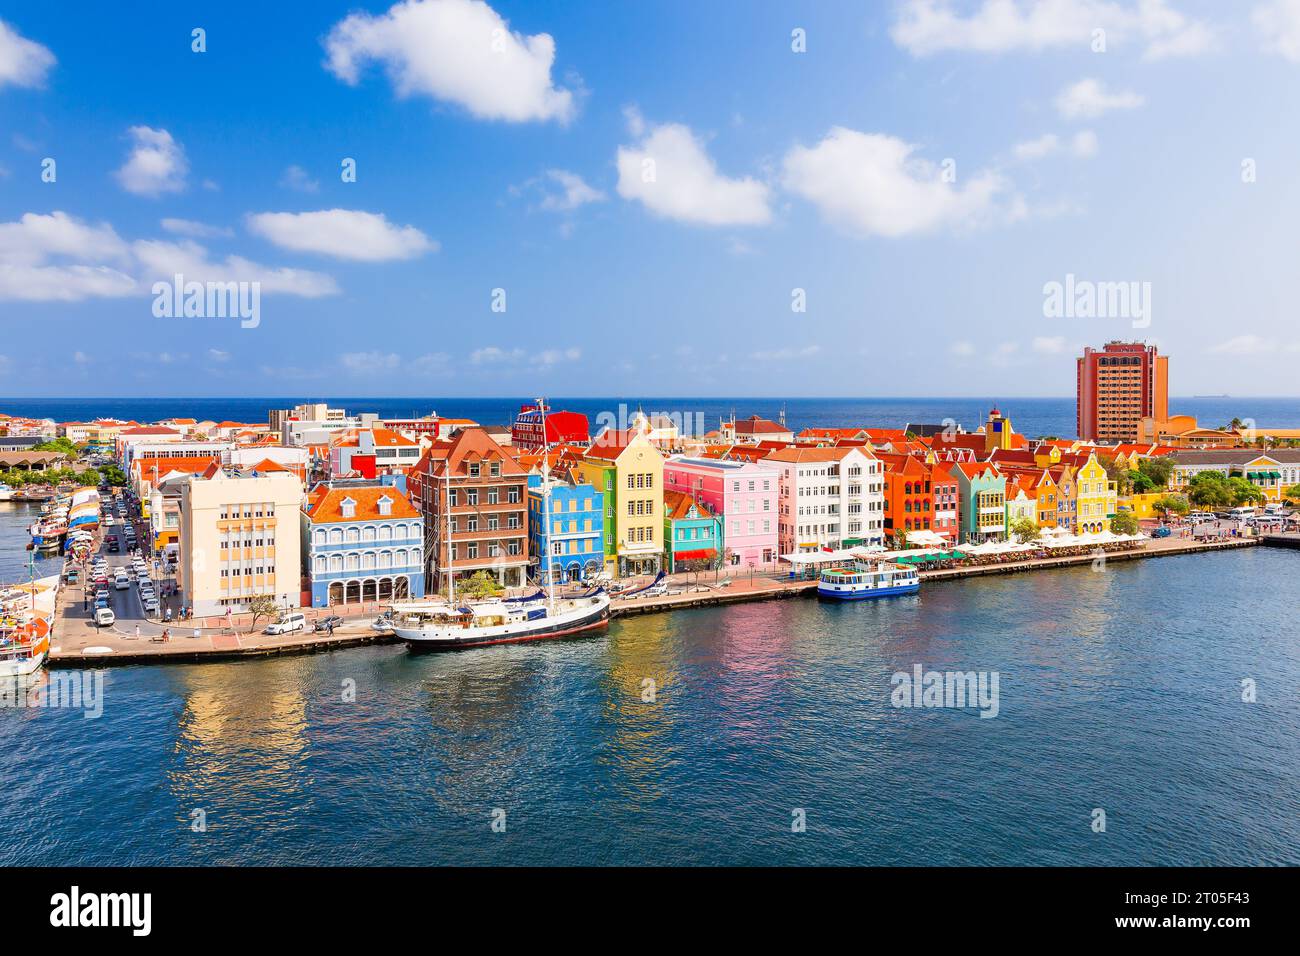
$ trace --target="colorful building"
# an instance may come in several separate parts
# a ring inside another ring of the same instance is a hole
[[[537,476],[529,478],[528,497],[529,550],[534,579],[543,584],[593,578],[604,569],[604,496],[602,491],[584,479],[574,470],[562,478]],[[550,516],[549,528],[544,516],[547,508]],[[543,500],[549,490],[549,504]]]
[[[1109,442],[1130,442],[1142,440],[1140,425],[1145,417],[1161,423],[1168,419],[1168,357],[1159,355],[1157,346],[1138,342],[1131,343],[1111,341],[1098,351],[1088,347],[1077,361],[1077,433],[1080,439]]]
[[[778,559],[779,488],[780,472],[765,463],[676,456],[664,462],[664,490],[687,493],[722,520],[722,540],[719,545],[727,565],[740,568],[769,566]]]
[[[885,506],[883,468],[881,461],[865,446],[845,447],[789,447],[771,453],[764,461],[780,472],[779,491],[778,541],[781,554],[797,553],[883,543]]]
[[[634,429],[619,431],[607,429],[598,436],[576,467],[585,480],[603,493],[605,509],[605,559],[607,572],[620,577],[632,575],[657,573],[661,568],[663,553],[663,457],[644,432]]]
[[[1094,453],[1090,453],[1084,463],[1078,468],[1076,476],[1076,531],[1080,533],[1087,532],[1099,532],[1109,530],[1110,518],[1114,517],[1117,509],[1117,494],[1116,483],[1110,480],[1105,468]]]
[[[428,542],[425,551],[427,592],[444,592],[451,580],[458,580],[488,571],[505,587],[523,586],[529,564],[526,490],[527,475],[515,459],[482,428],[468,427],[456,432],[451,440],[430,445],[408,476],[411,500],[424,519]]]
[[[547,407],[533,403],[522,405],[511,429],[511,445],[525,451],[532,451],[562,443],[586,443],[590,440],[588,416],[568,411],[552,411]],[[543,417],[545,421],[545,434],[543,434]]]
[[[320,483],[311,490],[302,508],[300,523],[304,566],[309,582],[311,605],[318,608],[372,601],[396,600],[424,597],[424,520],[400,488],[385,480],[353,479]]]
[[[951,465],[950,472],[957,481],[962,518],[961,525],[962,543],[979,543],[984,541],[1004,539],[1006,535],[1006,480],[996,465],[988,462],[958,462]]]
[[[665,570],[671,573],[692,568],[701,569],[718,566],[723,538],[722,519],[696,498],[687,493],[666,490],[664,494],[665,532]]]

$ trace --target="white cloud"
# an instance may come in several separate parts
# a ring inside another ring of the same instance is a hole
[[[229,360],[231,356],[230,352],[214,348],[207,349],[207,355],[209,359],[215,362],[223,363]]]
[[[169,192],[179,192],[184,188],[188,165],[183,149],[166,130],[134,125],[128,131],[134,143],[126,162],[115,174],[123,188],[134,194],[153,198]]]
[[[574,348],[562,349],[555,349],[544,350],[536,355],[534,359],[535,364],[549,366],[567,362],[578,361],[581,357],[581,350]]]
[[[1031,345],[1033,351],[1040,354],[1055,355],[1064,353],[1068,349],[1068,345],[1064,336],[1040,336],[1034,338]]]
[[[753,178],[732,179],[719,173],[713,160],[689,128],[680,124],[665,124],[651,127],[633,110],[628,115],[630,132],[641,141],[635,146],[619,146],[616,160],[619,176],[617,190],[622,198],[641,201],[652,213],[661,217],[701,225],[763,225],[771,220],[768,186]]]
[[[958,357],[970,357],[974,355],[976,351],[974,345],[967,341],[956,341],[949,348],[949,353]]]
[[[1245,334],[1234,337],[1210,347],[1208,351],[1213,354],[1225,354],[1241,356],[1265,354],[1276,351],[1278,347],[1276,340],[1252,334]]]
[[[0,223],[0,300],[41,301],[79,301],[87,298],[123,296],[136,291],[136,281],[123,270],[130,265],[129,247],[108,224],[88,225],[59,210],[47,215],[26,213],[16,222]]]
[[[377,351],[346,353],[340,356],[340,363],[350,374],[373,374],[398,368],[401,363],[401,357],[395,353],[384,353]]]
[[[80,365],[84,365],[88,364],[93,360],[85,353],[79,350],[74,352],[72,358],[74,363]]]
[[[547,192],[540,204],[543,209],[550,211],[570,211],[588,203],[603,201],[607,198],[605,193],[590,186],[577,174],[561,169],[551,169],[546,172],[546,177],[561,187],[562,193]]]
[[[785,348],[773,350],[763,350],[750,353],[750,359],[758,361],[786,361],[805,358],[810,358],[820,353],[820,346],[812,345],[799,348]]]
[[[258,282],[263,294],[283,294],[312,298],[337,294],[339,290],[335,280],[327,274],[300,269],[269,267],[232,254],[220,262],[209,260],[206,248],[192,241],[140,240],[133,244],[132,251],[139,263],[144,281],[171,281],[176,274],[182,274],[187,282]]]
[[[1040,159],[1057,152],[1060,147],[1059,138],[1054,134],[1049,133],[1035,139],[1017,144],[1013,148],[1013,152],[1017,159],[1028,161]]]
[[[1095,132],[1087,129],[1075,134],[1068,142],[1064,142],[1055,134],[1049,133],[1035,139],[1016,144],[1013,148],[1013,153],[1016,159],[1027,162],[1035,161],[1068,149],[1069,153],[1078,158],[1089,158],[1095,155],[1098,149],[1098,141]]]
[[[247,219],[250,230],[284,249],[316,253],[340,259],[371,262],[411,259],[438,248],[438,244],[414,227],[391,225],[383,214],[338,208],[304,213],[269,213],[250,214]]]
[[[995,217],[1019,215],[1016,202],[1001,210],[996,199],[1007,185],[1000,175],[987,171],[974,174],[961,185],[946,181],[937,165],[912,156],[915,147],[895,137],[835,127],[814,147],[795,146],[784,158],[784,187],[815,204],[829,223],[851,235],[897,237],[948,228],[966,228]]]
[[[324,44],[328,55],[326,69],[351,86],[358,82],[363,68],[371,61],[382,63],[399,96],[423,95],[460,105],[478,118],[516,122],[556,120],[566,123],[576,111],[574,92],[554,85],[550,76],[555,57],[555,40],[548,34],[524,35],[510,30],[507,22],[482,0],[407,0],[391,7],[384,15],[354,13],[334,26]]]
[[[196,239],[209,238],[227,238],[233,236],[233,230],[227,227],[218,227],[195,221],[177,218],[163,218],[160,223],[163,229],[174,234]]]
[[[1300,0],[1270,0],[1255,7],[1251,15],[1252,22],[1261,36],[1265,50],[1278,54],[1294,62],[1300,62]]]
[[[1137,0],[1131,3],[1114,0],[983,0],[965,16],[951,0],[903,0],[890,33],[896,44],[917,56],[953,51],[999,54],[1014,51],[1041,51],[1072,46],[1081,52],[1090,51],[1095,29],[1105,30],[1107,46],[1145,42],[1145,59],[1196,55],[1214,49],[1217,40],[1206,22],[1190,20],[1164,0]]]
[[[279,186],[301,192],[314,194],[319,191],[319,181],[312,179],[302,167],[295,164],[287,167],[280,181]]]
[[[23,37],[4,21],[0,19],[0,88],[8,84],[29,88],[42,86],[50,69],[55,65],[56,59],[50,50],[41,44]]]
[[[508,351],[503,350],[495,346],[490,346],[475,350],[471,353],[470,358],[471,363],[476,365],[495,364],[518,361],[526,355],[522,349],[515,349]]]
[[[1143,105],[1144,97],[1132,92],[1109,92],[1100,81],[1092,78],[1085,78],[1061,91],[1054,102],[1058,111],[1066,119],[1094,118],[1112,110],[1133,109]]]

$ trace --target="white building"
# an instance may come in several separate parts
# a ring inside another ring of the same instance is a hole
[[[189,479],[181,491],[178,579],[184,601],[198,617],[243,612],[254,597],[269,596],[282,606],[298,607],[301,599],[301,557],[300,508],[304,490],[298,478],[289,472],[276,472],[250,477],[213,466],[207,472]]]
[[[786,448],[772,453],[763,461],[776,467],[780,473],[778,545],[781,554],[883,543],[885,502],[882,464],[866,447]]]

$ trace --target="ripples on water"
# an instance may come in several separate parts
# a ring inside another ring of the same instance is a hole
[[[846,606],[799,599],[627,619],[589,640],[420,656],[390,646],[268,661],[109,670],[104,717],[86,721],[76,711],[0,712],[0,814],[40,822],[0,831],[0,863],[338,863],[532,863],[1235,864],[1300,862],[1300,654],[1295,619],[1297,553],[1263,550],[1117,564],[1101,575],[1087,569],[928,585],[921,596]],[[918,663],[935,670],[999,670],[1002,713],[988,721],[972,710],[898,710],[889,705],[890,675]],[[1107,810],[1108,832],[1095,835],[1088,826],[1095,806]],[[1241,703],[1240,679],[1258,680],[1259,702]],[[791,808],[806,809],[808,832],[791,834]],[[506,833],[491,831],[493,808],[506,809]],[[189,829],[195,809],[206,812],[207,833]],[[646,678],[656,681],[657,701],[641,702]],[[356,681],[356,704],[340,699],[348,680]]]

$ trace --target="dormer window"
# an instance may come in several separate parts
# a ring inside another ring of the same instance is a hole
[[[342,517],[346,519],[356,518],[356,501],[347,496],[341,503],[340,509]]]
[[[378,513],[382,516],[390,516],[392,513],[392,499],[386,496],[379,498],[377,503],[378,509]]]
[[[468,465],[468,475],[472,478],[476,478],[480,477],[480,465],[477,463],[472,463]]]

